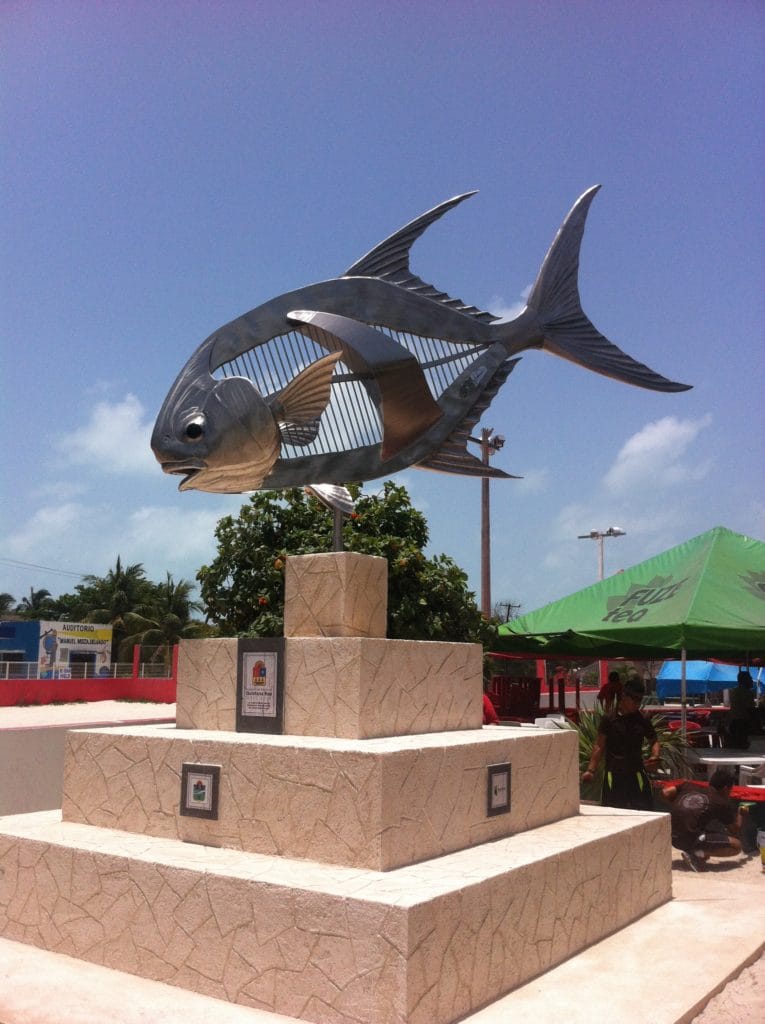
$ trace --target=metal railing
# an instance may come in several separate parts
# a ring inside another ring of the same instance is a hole
[[[134,678],[134,667],[132,662],[113,663],[107,667],[98,669],[94,666],[86,664],[74,664],[62,669],[57,669],[53,675],[44,673],[40,675],[38,662],[7,661],[0,663],[0,680],[17,680],[45,678],[64,679]],[[141,678],[163,679],[172,677],[172,668],[161,663],[150,663],[144,662],[139,664],[137,676]]]

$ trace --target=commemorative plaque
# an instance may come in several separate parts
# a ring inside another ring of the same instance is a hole
[[[282,734],[283,727],[284,638],[279,638],[240,639],[238,647],[237,690],[237,707],[236,732],[248,732]]]

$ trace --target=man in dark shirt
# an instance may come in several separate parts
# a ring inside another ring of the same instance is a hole
[[[640,810],[653,810],[653,801],[651,783],[646,771],[646,764],[651,767],[659,761],[660,749],[655,730],[649,718],[640,711],[640,704],[645,692],[642,681],[630,678],[625,684],[615,711],[607,712],[601,719],[587,770],[581,775],[584,782],[591,781],[601,759],[605,755],[605,767],[601,803],[606,806]],[[651,757],[643,764],[643,745],[645,741],[651,742]]]
[[[606,711],[611,711],[622,693],[623,687],[618,671],[611,671],[608,675],[608,680],[600,689],[597,696],[597,699]]]
[[[741,831],[741,812],[730,798],[731,789],[735,781],[733,774],[724,769],[718,769],[712,774],[708,786],[700,786],[688,781],[665,789],[663,795],[671,804],[672,845],[681,851],[685,863],[694,871],[703,870],[709,857],[725,857],[736,856],[742,850],[740,841],[729,834],[729,829]]]
[[[755,713],[755,704],[753,692],[753,681],[749,672],[745,670],[738,672],[736,688],[730,691],[730,706],[728,720],[729,741],[727,745],[735,749],[747,750],[750,745],[749,732],[754,723]]]

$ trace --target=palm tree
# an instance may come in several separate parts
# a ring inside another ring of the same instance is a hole
[[[6,615],[11,613],[15,610],[17,603],[12,595],[6,592],[0,593],[0,615]]]
[[[157,586],[153,605],[143,613],[127,612],[124,616],[125,635],[120,644],[119,651],[121,660],[128,660],[135,644],[155,647],[151,660],[169,665],[173,647],[182,639],[195,638],[212,635],[214,631],[213,627],[191,619],[191,612],[201,610],[201,604],[191,598],[195,584],[182,579],[176,583],[168,572],[166,582]]]
[[[52,602],[50,592],[46,589],[38,589],[30,588],[29,596],[22,598],[16,609],[17,613],[26,619],[46,619],[52,610]]]
[[[146,610],[147,591],[151,586],[145,578],[145,573],[142,563],[136,563],[123,568],[119,554],[115,566],[103,578],[90,575],[84,578],[85,585],[94,589],[96,599],[101,601],[101,607],[92,607],[83,620],[92,623],[111,623],[113,631],[113,651],[119,651],[127,631],[125,618],[128,614],[141,613]]]
[[[121,618],[126,612],[135,610],[145,598],[146,586],[145,572],[142,563],[137,563],[123,567],[120,556],[118,555],[115,567],[107,572],[105,577],[88,576],[84,578],[85,585],[94,587],[103,603],[101,608],[93,608],[89,614],[91,621],[96,621],[93,616],[100,615],[102,620],[113,622]]]

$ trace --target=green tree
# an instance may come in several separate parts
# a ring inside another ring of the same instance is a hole
[[[237,515],[221,518],[216,529],[218,553],[211,565],[202,567],[197,575],[207,618],[228,634],[279,635],[283,632],[284,570],[286,556],[332,550],[333,514],[301,489],[278,492],[257,492]],[[446,554],[428,558],[422,552],[428,541],[428,527],[424,515],[413,507],[405,489],[388,480],[378,494],[366,496],[356,484],[350,487],[356,499],[355,513],[343,524],[344,549],[385,557],[389,564],[388,637],[395,638],[462,641],[490,643],[496,627],[482,618],[473,593],[467,589],[467,576]]]
[[[0,615],[5,615],[13,612],[17,606],[17,603],[13,595],[6,592],[0,593]]]
[[[183,579],[175,582],[171,574],[167,573],[166,582],[157,586],[151,603],[144,614],[132,611],[126,612],[123,617],[125,636],[120,645],[119,652],[120,660],[130,660],[134,644],[154,648],[150,660],[156,662],[161,661],[169,665],[173,647],[181,639],[208,636],[214,631],[212,627],[191,618],[192,612],[201,610],[201,604],[192,599],[194,584]]]

